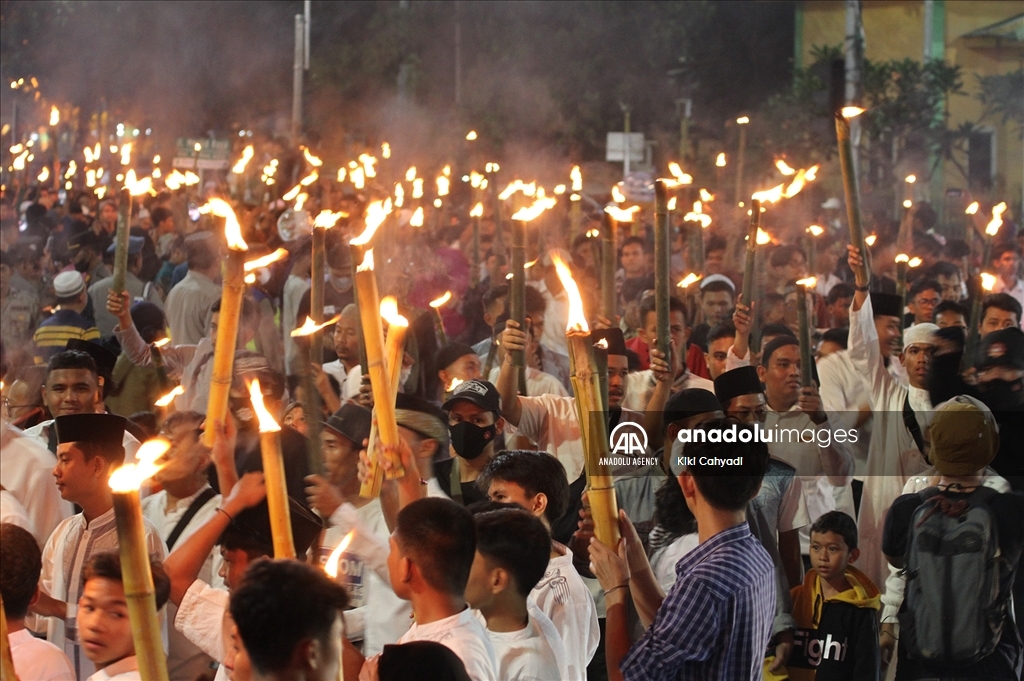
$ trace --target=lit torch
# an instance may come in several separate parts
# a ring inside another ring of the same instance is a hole
[[[156,606],[155,591],[147,545],[139,491],[142,483],[161,469],[163,464],[157,464],[170,447],[170,443],[161,437],[144,442],[136,454],[137,463],[123,465],[111,474],[108,481],[112,494],[124,592],[140,677],[149,681],[168,681],[168,672]]]
[[[800,365],[802,387],[812,387],[812,365],[811,340],[807,299],[809,290],[813,290],[816,285],[816,277],[810,277],[797,281],[797,302],[799,329],[800,335],[799,339],[800,345],[801,367]]]
[[[969,361],[973,365],[978,341],[982,307],[981,302],[985,295],[977,295],[974,300],[968,333],[967,344],[962,360],[962,365]],[[993,207],[991,219],[987,225],[985,231],[982,265],[983,268],[990,265],[992,245],[994,239],[1003,223],[1002,215],[1008,206],[1003,202]],[[979,275],[981,289],[986,292],[991,291],[995,284],[996,280],[994,276],[982,271]]]
[[[428,304],[434,310],[435,316],[435,325],[441,346],[447,345],[448,341],[440,308],[450,301],[452,297],[450,290]]]
[[[582,219],[582,208],[579,200],[572,197],[579,197],[579,194],[582,190],[582,175],[579,165],[574,165],[570,173],[572,195],[570,197],[570,238],[573,239],[577,236],[580,230]]]
[[[121,189],[115,240],[115,252],[112,290],[120,292],[125,291],[130,230],[130,220],[132,208],[132,197],[141,195],[148,192],[152,187],[151,178],[137,180],[134,170],[129,170],[125,179],[125,186]]]
[[[835,121],[844,188],[851,242],[862,254],[862,264],[855,273],[857,285],[866,286],[870,283],[870,270],[862,223],[858,180],[855,169],[850,132],[850,119],[861,114],[865,111],[858,107],[845,107],[835,117]]]
[[[525,262],[526,224],[538,217],[546,210],[553,207],[556,202],[554,198],[537,198],[531,206],[522,208],[512,215],[512,236],[511,269],[512,277],[510,296],[510,310],[511,318],[518,323],[521,330],[525,330]],[[523,351],[515,351],[511,353],[512,365],[518,369],[521,378],[520,385],[525,383],[525,359]]]
[[[266,408],[259,380],[254,378],[249,387],[250,399],[259,424],[261,457],[263,466],[274,553],[275,559],[296,558],[287,492],[287,485],[281,449],[280,438],[281,427]]]

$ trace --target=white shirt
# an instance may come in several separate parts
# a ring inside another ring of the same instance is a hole
[[[875,584],[883,584],[888,572],[880,549],[885,517],[891,504],[900,494],[908,478],[923,471],[927,465],[902,417],[904,403],[908,400],[918,422],[923,436],[927,435],[932,413],[930,398],[926,390],[906,386],[894,379],[882,361],[870,297],[858,312],[850,308],[849,354],[857,373],[863,381],[874,409],[872,436],[869,448],[864,486],[858,519],[861,555],[858,566]]]
[[[339,359],[323,364],[323,370],[338,382],[340,390],[340,399],[343,403],[348,400],[358,395],[361,382],[361,367],[358,363],[350,370],[345,370],[343,363]]]
[[[35,536],[34,525],[23,507],[13,495],[5,489],[0,490],[0,523],[9,523],[17,526],[25,530]]]
[[[49,538],[42,552],[42,569],[39,583],[44,592],[58,600],[66,603],[67,617],[62,620],[56,617],[47,618],[47,640],[62,648],[77,671],[76,677],[82,680],[94,672],[94,665],[81,651],[77,641],[77,609],[82,587],[82,573],[85,564],[93,554],[117,551],[119,546],[117,537],[114,510],[112,508],[90,522],[86,521],[83,514],[76,514],[60,523]],[[144,519],[144,523],[148,552],[152,560],[162,562],[166,555],[166,548],[156,529]],[[158,615],[162,628],[167,624],[162,610]]]
[[[564,290],[557,296],[552,295],[543,280],[528,283],[533,286],[542,294],[546,302],[544,330],[540,342],[551,351],[568,356],[568,351],[565,330],[567,325],[569,306],[568,295]]]
[[[75,677],[71,665],[63,651],[51,643],[35,638],[27,628],[8,634],[15,671],[20,681],[74,681]]]
[[[182,599],[173,622],[174,628],[178,630],[192,643],[214,660],[221,662],[225,659],[227,643],[224,638],[223,620],[225,615],[229,610],[229,594],[226,590],[215,589],[200,580],[194,580]]]
[[[653,394],[656,385],[652,369],[627,373],[627,385],[622,406],[627,409],[639,412],[645,410]],[[696,375],[685,369],[683,374],[675,378],[671,389],[673,393],[685,389],[702,389],[714,393],[714,383],[710,380]]]
[[[526,375],[527,395],[534,396],[545,395],[568,396],[568,392],[559,380],[554,375],[528,367],[526,367]],[[488,379],[492,384],[496,384],[498,376],[500,372],[500,367],[493,367]]]
[[[566,653],[567,679],[586,679],[586,667],[596,652],[600,638],[597,612],[594,600],[587,586],[572,564],[573,554],[567,547],[552,541],[552,548],[561,555],[551,558],[544,576],[531,592],[529,597],[550,619],[559,633]]]
[[[71,503],[62,499],[51,472],[56,464],[56,458],[36,437],[28,436],[18,429],[4,422],[0,429],[0,483],[22,506],[33,523],[35,539],[41,548],[60,522],[73,514],[73,507]]]
[[[177,628],[171,627],[169,631],[169,644],[167,660],[169,677],[173,679],[193,679],[209,670],[212,659],[193,644]],[[171,504],[166,491],[161,491],[141,501],[144,518],[156,527],[162,539],[166,541],[192,503],[210,485],[205,485],[191,496]],[[175,546],[181,546],[187,538],[202,526],[216,513],[222,497],[218,494],[207,500],[178,537]],[[219,552],[215,549],[208,556],[199,573],[199,579],[218,588],[225,588],[219,574],[221,560]],[[170,622],[174,621],[177,609],[172,602],[168,602],[167,611]]]
[[[137,660],[136,656],[130,656],[97,671],[89,677],[87,681],[141,681],[141,675],[138,669]]]
[[[684,534],[677,538],[669,545],[659,549],[650,556],[650,563],[652,572],[664,593],[668,593],[674,584],[677,576],[675,569],[676,565],[680,559],[699,545],[698,533]]]
[[[559,633],[550,620],[534,603],[528,603],[528,625],[521,630],[512,632],[496,632],[488,629],[487,632],[493,645],[498,667],[498,678],[504,681],[572,681],[568,675],[564,649]]]
[[[397,643],[402,644],[417,641],[431,641],[440,643],[454,652],[462,660],[469,678],[475,681],[494,681],[498,679],[495,653],[487,631],[468,607],[460,613],[428,624],[414,623]]]
[[[1017,278],[1012,287],[1007,287],[1002,277],[997,277],[996,282],[993,288],[993,293],[1006,293],[1010,295],[1014,298],[1024,307],[1024,279]],[[1024,329],[1024,318],[1021,321],[1021,328]]]
[[[351,639],[363,639],[363,656],[368,657],[381,653],[385,645],[396,643],[409,628],[412,621],[410,603],[398,597],[391,588],[386,566],[389,533],[379,499],[374,499],[357,509],[350,503],[343,504],[330,516],[330,526],[323,536],[323,542],[318,551],[321,564],[325,564],[333,551],[350,532],[356,532],[341,556],[338,568],[338,580],[349,592],[351,609],[344,613],[345,633]]]
[[[564,465],[569,483],[576,480],[583,471],[584,457],[580,426],[576,411],[575,398],[552,395],[541,395],[533,397],[520,397],[521,417],[517,428],[512,431],[528,438],[537,444],[538,448],[557,458]],[[623,409],[620,422],[627,421],[643,424],[643,414]]]
[[[856,425],[861,408],[871,408],[868,392],[851,359],[848,350],[840,350],[817,360],[817,369],[820,382],[819,391],[824,409],[830,413],[830,423],[833,413],[837,418],[835,426],[843,429],[858,428],[859,435],[857,443],[852,445],[855,461],[855,474],[862,475],[868,452],[872,422],[870,418],[859,426]]]

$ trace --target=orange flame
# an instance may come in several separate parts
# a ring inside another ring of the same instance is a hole
[[[165,336],[165,337],[159,340],[155,341],[152,345],[157,348],[161,348],[169,343],[171,339]]]
[[[328,326],[335,324],[340,319],[341,315],[339,314],[321,324],[318,324],[308,316],[302,326],[295,329],[290,332],[290,337],[302,337],[311,335]]]
[[[895,256],[894,262],[899,263],[908,263],[910,259],[908,255],[904,253],[900,253]]]
[[[198,210],[203,213],[209,213],[225,219],[225,235],[228,248],[238,251],[244,251],[248,250],[248,246],[242,237],[240,224],[231,206],[225,200],[215,197],[209,199],[205,205]]]
[[[763,245],[767,244],[771,242],[771,235],[759,227],[756,237],[756,243],[759,245]]]
[[[306,160],[311,166],[316,167],[320,167],[323,163],[321,159],[317,157],[310,153],[309,149],[304,147],[303,150],[303,154]]]
[[[136,463],[123,465],[113,472],[108,479],[108,485],[113,492],[125,493],[138,490],[144,481],[157,473],[165,465],[156,463],[167,451],[171,445],[169,441],[163,438],[155,438],[142,443],[136,454]]]
[[[915,183],[917,179],[916,175],[912,174],[910,175],[909,175],[905,178],[905,182],[911,184]]]
[[[484,179],[484,175],[472,170],[470,174],[470,181],[471,187],[475,188],[479,188],[483,179]]]
[[[344,182],[347,176],[347,169],[343,166],[338,169],[336,181],[340,183],[340,182]]]
[[[607,350],[609,346],[607,338],[602,338],[595,343],[593,347],[602,349]]]
[[[978,201],[973,201],[965,210],[965,214],[972,215],[976,214],[979,209],[980,205]]]
[[[821,226],[815,225],[810,225],[806,231],[811,234],[815,237],[819,237],[823,234],[825,230]]]
[[[716,167],[726,167],[726,156],[724,152],[718,154],[716,161]]]
[[[982,284],[982,288],[986,291],[991,292],[996,284],[996,276],[985,272],[981,273]]]
[[[355,189],[363,189],[365,186],[365,173],[362,167],[356,167],[350,171],[349,176]]]
[[[911,258],[908,263],[909,267],[914,268],[918,267],[923,264],[923,260],[919,257],[915,257]]]
[[[678,282],[677,286],[685,289],[702,278],[702,276],[692,272],[687,275],[679,282]]]
[[[422,206],[418,206],[410,218],[409,222],[410,226],[417,227],[422,227],[424,223],[424,211]]]
[[[478,202],[471,210],[469,214],[472,217],[483,217],[483,206],[482,202]]]
[[[699,193],[702,201],[706,203],[714,200],[715,196],[704,188],[700,188]]]
[[[796,283],[798,286],[802,286],[808,289],[814,288],[817,282],[817,278],[812,276],[812,277],[805,278],[800,280],[797,280]]]
[[[361,234],[350,242],[353,245],[362,246],[370,242],[379,226],[391,212],[391,202],[390,198],[383,202],[379,200],[371,203],[367,208],[366,214],[364,218],[365,228]],[[372,269],[372,257],[370,268]]]
[[[571,187],[573,192],[577,192],[582,191],[582,175],[579,165],[574,165],[570,173],[570,176],[572,183]]]
[[[557,202],[554,198],[549,198],[541,197],[536,199],[531,206],[522,208],[513,215],[511,219],[526,222],[531,221],[538,217],[546,210],[555,206]]]
[[[400,208],[403,206],[404,202],[405,191],[403,185],[400,183],[395,183],[395,199],[394,203],[395,207]]]
[[[353,530],[348,533],[330,555],[324,567],[326,574],[333,579],[337,579],[339,564],[342,555],[355,536],[357,531]]]
[[[987,235],[995,237],[1003,223],[1002,216],[1007,207],[1006,202],[1002,202],[992,208],[992,218],[985,230]]]
[[[454,391],[458,386],[465,382],[457,377],[454,377],[451,382],[446,388],[446,392],[450,393]]]
[[[467,134],[465,139],[468,141],[473,141],[478,139],[478,135],[475,130],[471,130]]]
[[[281,428],[274,418],[267,409],[264,403],[264,399],[258,378],[254,378],[249,386],[250,398],[252,404],[253,410],[256,414],[258,420],[260,433],[280,432]]]
[[[795,174],[796,170],[791,167],[782,159],[776,159],[775,164],[780,173],[786,176],[791,176]]]
[[[335,212],[325,209],[318,214],[314,220],[314,227],[328,229],[332,228],[340,218],[348,217],[347,213],[341,211]]]
[[[438,309],[450,301],[452,297],[451,291],[446,291],[443,295],[429,303],[429,306],[435,309]]]
[[[575,331],[585,333],[590,331],[584,312],[582,300],[578,287],[572,276],[570,268],[562,261],[557,252],[552,251],[551,259],[556,269],[557,274],[566,292],[568,301],[568,314],[566,332]]]
[[[313,170],[310,174],[300,180],[299,183],[302,186],[309,186],[317,180],[319,176],[318,171]]]
[[[125,176],[124,185],[132,196],[139,196],[148,193],[152,191],[152,178],[148,177],[140,179],[136,179],[136,175],[134,169],[130,169]]]
[[[387,296],[380,302],[380,316],[391,326],[407,327],[409,323],[407,319],[398,313],[397,299],[393,296]]]
[[[59,110],[56,105],[52,105],[51,108],[49,118],[49,125],[54,126],[58,125],[60,118],[60,114]]]
[[[418,199],[423,197],[424,189],[424,178],[416,178],[411,182],[413,183],[412,192],[412,199]]]
[[[679,164],[673,161],[668,164],[668,167],[670,172],[676,180],[676,184],[687,185],[692,184],[693,180],[692,176],[683,172]]]
[[[250,144],[244,149],[241,157],[232,168],[232,172],[235,174],[240,174],[244,173],[246,165],[254,157],[254,147]]]
[[[269,254],[253,260],[245,262],[243,266],[244,271],[248,272],[265,267],[288,256],[289,252],[283,248],[278,248],[277,250]]]
[[[450,179],[444,175],[440,175],[436,180],[437,188],[437,192],[438,196],[447,196],[449,193],[450,183]]]
[[[605,206],[604,212],[608,213],[616,222],[632,222],[634,214],[640,210],[639,206],[635,205],[627,209],[622,209],[616,206]]]
[[[297,197],[301,190],[301,185],[296,185],[282,196],[283,201],[292,201]]]
[[[174,399],[176,397],[185,393],[185,389],[180,385],[174,387],[167,393],[159,398],[154,402],[155,406],[163,408],[169,406]]]
[[[389,159],[391,156],[391,145],[387,142],[383,142],[381,146],[382,154],[383,159]]]
[[[611,192],[612,198],[615,203],[621,203],[625,202],[626,198],[622,192],[618,184],[612,186]]]
[[[408,182],[412,182],[416,178],[417,170],[415,166],[411,166],[407,171],[404,179]]]
[[[844,118],[848,119],[853,118],[860,115],[866,111],[866,109],[860,107],[854,106],[846,106],[841,109],[841,114]]]
[[[364,153],[359,155],[358,160],[362,164],[365,176],[368,178],[372,178],[376,177],[375,165],[378,159],[368,154]]]
[[[865,243],[869,246],[873,246],[877,240],[877,234],[869,234],[865,239]]]
[[[373,271],[374,269],[373,249],[370,249],[365,252],[363,261],[357,268],[357,272],[366,271]]]

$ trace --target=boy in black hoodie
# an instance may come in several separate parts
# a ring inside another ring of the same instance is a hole
[[[837,511],[831,511],[821,516],[810,528],[810,554],[812,569],[806,574],[803,584],[792,589],[793,615],[797,623],[792,651],[787,666],[791,681],[877,681],[880,671],[879,638],[876,619],[880,603],[880,592],[868,577],[851,565],[859,556],[857,527],[850,515]]]

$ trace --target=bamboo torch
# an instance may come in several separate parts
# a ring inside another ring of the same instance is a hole
[[[582,220],[581,194],[583,187],[581,171],[579,165],[574,165],[570,173],[571,183],[570,206],[570,243],[577,237],[580,232]]]
[[[162,355],[160,348],[164,346],[170,342],[170,338],[166,337],[150,344],[150,352],[152,361],[156,372],[159,385],[161,390],[166,390],[170,384],[163,361]]]
[[[657,348],[671,364],[670,351],[671,346],[669,333],[670,323],[670,311],[669,306],[671,287],[669,280],[670,274],[671,242],[670,244],[667,186],[666,180],[658,179],[655,183],[655,211],[654,220],[655,242],[655,283],[656,339]]]
[[[757,237],[760,230],[761,212],[761,201],[754,198],[751,202],[751,212],[746,245],[746,254],[742,294],[744,304],[750,306],[753,295],[755,274]]]
[[[155,463],[170,448],[170,443],[161,437],[143,443],[136,455],[137,463],[124,465],[112,473],[108,481],[112,494],[124,590],[140,676],[145,681],[168,681],[168,673],[160,626],[158,621],[154,586],[145,536],[139,489],[143,481],[153,476],[161,467]]]
[[[870,271],[867,258],[868,251],[864,238],[859,197],[859,184],[853,157],[849,119],[861,114],[865,110],[855,107],[846,107],[841,111],[836,113],[835,121],[844,188],[851,239],[851,243],[861,251],[863,264],[857,273],[861,281],[870,282]]]
[[[979,278],[980,290],[973,302],[965,349],[961,362],[961,370],[973,365],[980,332],[981,314],[984,295],[992,290],[996,282],[996,276],[980,271]],[[990,260],[993,241],[1003,223],[1002,216],[1007,207],[1005,201],[993,207],[992,218],[986,227],[983,254],[982,268],[986,267]]]
[[[152,181],[149,177],[137,181],[134,170],[128,170],[125,179],[125,184],[120,191],[118,216],[115,237],[115,252],[112,290],[120,292],[125,291],[130,231],[130,225],[133,197],[148,192],[152,186]]]
[[[428,304],[433,311],[434,315],[435,326],[440,342],[442,346],[447,345],[448,341],[440,308],[450,301],[452,297],[450,290]]]
[[[615,244],[617,240],[617,222],[606,209],[603,215],[602,245],[601,262],[602,272],[601,283],[602,315],[614,323],[615,319],[616,305],[615,276]]]
[[[380,303],[380,317],[389,324],[385,344],[386,370],[389,378],[390,404],[394,403],[400,388],[400,380],[404,357],[405,339],[408,331],[409,323],[407,319],[398,313],[397,299],[393,296],[387,296]]]
[[[254,379],[249,387],[251,402],[259,424],[261,456],[265,481],[274,553],[275,559],[296,558],[291,526],[287,486],[280,441],[281,427],[265,407],[261,387],[258,379]]]
[[[211,198],[201,210],[225,219],[225,233],[228,251],[223,277],[222,294],[206,418],[211,426],[204,430],[204,443],[208,448],[213,446],[215,433],[227,416],[229,394],[233,376],[233,366],[236,349],[239,320],[244,292],[244,258],[248,247],[241,234],[241,228],[233,210],[227,202],[219,198]]]
[[[800,338],[799,336],[801,364],[801,387],[810,387],[812,383],[812,368],[811,337],[807,299],[807,293],[809,289],[813,290],[816,284],[816,277],[809,277],[796,282],[796,289],[798,297],[797,304]]]
[[[472,225],[471,277],[471,286],[475,288],[479,284],[480,280],[481,255],[480,248],[480,223],[483,213],[483,203],[479,202],[470,210],[470,216],[473,220]]]
[[[600,381],[589,327],[586,320],[579,290],[567,265],[556,254],[552,259],[569,301],[569,309],[566,332],[575,402],[584,447],[588,494],[595,527],[595,536],[608,547],[616,547],[619,538],[617,505],[613,477],[602,460],[608,451],[608,435],[601,397]]]
[[[538,217],[546,210],[553,207],[557,201],[551,197],[538,197],[531,206],[522,208],[512,215],[513,227],[512,235],[511,272],[512,276],[510,296],[510,315],[519,325],[521,330],[525,331],[525,245],[527,224]],[[511,352],[512,366],[518,367],[520,375],[520,386],[525,382],[521,378],[525,372],[525,357],[523,351]]]

